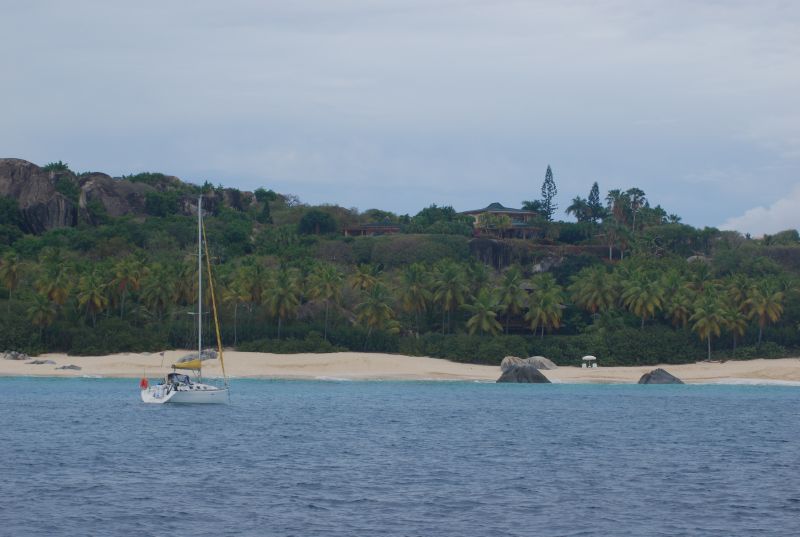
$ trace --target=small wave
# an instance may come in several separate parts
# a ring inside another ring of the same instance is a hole
[[[800,386],[800,381],[779,380],[750,378],[733,378],[729,379],[716,380],[700,383],[691,383],[694,384],[725,385],[754,385],[777,386]]]
[[[316,380],[322,381],[339,382],[351,382],[353,379],[337,377],[329,376],[318,376],[313,378]]]

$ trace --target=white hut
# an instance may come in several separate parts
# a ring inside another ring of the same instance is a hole
[[[597,366],[597,359],[595,356],[587,355],[582,358],[582,368],[596,368]]]

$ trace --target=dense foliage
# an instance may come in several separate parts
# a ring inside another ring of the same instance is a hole
[[[512,225],[496,218],[490,227],[450,208],[431,205],[412,217],[373,209],[363,213],[334,206],[308,207],[295,198],[261,188],[251,195],[206,184],[199,188],[162,174],[146,173],[126,177],[156,188],[146,196],[146,218],[108,218],[100,203],[88,208],[91,221],[35,236],[23,233],[21,212],[13,199],[0,198],[0,347],[34,352],[47,350],[86,354],[187,347],[196,339],[193,311],[196,294],[196,220],[182,211],[188,195],[205,194],[211,211],[206,220],[226,346],[274,352],[365,350],[435,356],[470,362],[498,363],[505,355],[545,355],[562,364],[577,364],[585,353],[600,356],[604,364],[655,364],[730,357],[783,356],[799,347],[800,237],[794,229],[758,240],[711,228],[699,229],[680,223],[680,218],[650,205],[641,189],[611,190],[602,205],[596,182],[585,199],[577,197],[566,210],[577,222],[549,221],[556,186],[549,168],[542,199],[524,203],[529,208],[544,208],[535,239],[505,240],[497,227]],[[371,224],[396,225],[402,233],[382,236],[344,236],[341,230]],[[74,183],[55,183],[62,194],[72,199],[80,193]],[[62,172],[66,165],[54,163],[51,172]]]

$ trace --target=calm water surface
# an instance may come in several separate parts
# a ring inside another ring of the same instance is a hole
[[[452,382],[356,382],[234,381],[232,406],[145,405],[138,401],[137,380],[0,378],[0,535],[44,535],[455,536],[531,535],[550,536],[712,536],[800,535],[800,388],[745,386],[668,386],[504,385]]]

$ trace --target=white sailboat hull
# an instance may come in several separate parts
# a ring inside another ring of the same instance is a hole
[[[155,404],[175,403],[184,404],[228,404],[228,388],[220,388],[213,386],[198,384],[194,384],[195,389],[187,389],[183,387],[168,390],[164,385],[153,386],[141,391],[141,398],[144,403]]]

